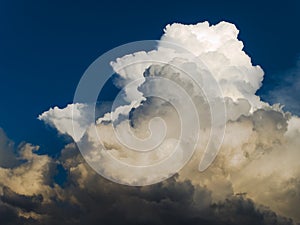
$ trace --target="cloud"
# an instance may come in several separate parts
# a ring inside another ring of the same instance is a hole
[[[119,99],[113,103],[117,105],[113,111],[98,119],[98,124],[95,128],[92,120],[93,112],[88,105],[79,104],[69,105],[64,109],[55,108],[43,113],[38,118],[56,127],[60,133],[68,134],[79,144],[82,151],[90,159],[90,163],[98,172],[115,181],[128,184],[150,184],[169,177],[173,170],[177,172],[188,161],[192,154],[193,146],[197,145],[197,136],[199,127],[194,118],[198,116],[201,127],[201,136],[205,140],[208,152],[216,154],[221,141],[225,124],[225,108],[222,110],[224,98],[229,113],[227,120],[237,119],[241,115],[245,115],[265,104],[254,94],[261,85],[263,70],[258,66],[253,66],[250,59],[242,49],[244,44],[237,39],[238,31],[234,25],[224,22],[211,27],[207,22],[188,26],[178,24],[168,25],[157,49],[149,52],[139,52],[119,58],[111,64],[114,70],[120,76],[116,81],[117,85],[123,89]],[[156,117],[164,118],[165,124],[158,122],[152,123],[150,132],[151,136],[146,142],[140,139],[149,136],[149,131],[144,128],[148,121],[154,122],[149,112],[156,113]],[[151,99],[154,95],[172,103],[180,118],[171,120],[167,118],[175,118],[174,113],[167,105]],[[126,151],[129,149],[153,148],[155,144],[161,142],[161,146],[156,148],[153,152],[144,152],[142,157],[134,152]],[[99,153],[98,149],[103,149],[108,146],[111,154],[117,159],[113,165],[110,161],[109,157],[104,150]],[[149,168],[144,167],[134,171],[128,163],[135,167],[144,163],[159,166]],[[201,162],[204,169],[212,160],[209,153]],[[128,130],[133,121],[135,126],[131,129],[134,134],[139,134],[141,138],[132,138]],[[164,156],[174,148],[177,156],[169,159]],[[149,105],[148,113],[143,110],[144,116],[138,113],[145,103]],[[184,125],[182,136],[178,139],[179,121]],[[165,43],[172,43],[178,46],[184,46],[186,52],[179,48],[171,48]],[[169,128],[165,141],[159,140],[165,133],[165,126]],[[157,158],[170,161],[163,165],[156,160]],[[129,160],[126,166],[118,163],[121,159]],[[72,106],[74,119],[74,131],[71,127]],[[98,143],[99,136],[103,136],[104,143]],[[135,121],[130,119],[129,115],[133,118],[140,118]],[[156,82],[152,82],[153,78],[158,78]],[[203,131],[210,128],[211,132]],[[118,134],[114,139],[114,132]]]
[[[39,115],[38,119],[43,121],[48,124],[56,128],[59,132],[61,134],[69,135],[75,139],[75,141],[79,141],[75,137],[74,132],[78,133],[79,137],[81,138],[86,129],[93,123],[91,115],[89,113],[91,110],[88,105],[82,104],[69,104],[66,108],[62,109],[55,107]]]
[[[20,208],[28,212],[36,210],[39,208],[43,200],[43,196],[41,195],[31,195],[33,196],[20,195],[16,193],[9,188],[5,186],[3,189],[3,193],[1,197],[1,201],[15,207]]]
[[[53,182],[53,177],[55,169],[55,162],[49,157],[45,155],[40,155],[33,153],[40,148],[27,143],[22,143],[15,149],[12,141],[8,139],[2,130],[2,137],[0,141],[0,145],[6,147],[6,148],[0,150],[6,150],[8,145],[13,152],[15,161],[5,166],[0,165],[0,218],[1,224],[37,224],[37,219],[41,217],[39,209],[41,205],[51,201],[50,199],[55,192],[51,185]]]
[[[193,224],[201,223],[214,225],[219,224],[293,224],[291,220],[279,216],[275,213],[266,208],[255,204],[252,200],[244,198],[243,196],[232,196],[223,201],[213,202],[211,192],[208,188],[197,185],[193,185],[190,180],[180,181],[176,176],[158,184],[142,187],[132,187],[121,185],[108,181],[100,176],[87,165],[85,161],[79,153],[74,144],[69,144],[62,152],[60,160],[69,173],[67,184],[59,193],[61,197],[58,201],[57,205],[46,205],[44,210],[47,214],[43,221],[44,224],[97,224],[101,223],[108,224]]]
[[[1,175],[0,183],[0,187],[6,186],[15,192],[19,194],[40,194],[44,193],[48,195],[51,191],[49,185],[51,182],[51,176],[53,168],[52,159],[45,155],[41,155],[35,154],[32,152],[38,150],[39,146],[33,146],[29,144],[25,144],[20,146],[18,150],[20,155],[20,159],[25,162],[16,167],[10,168],[0,168],[0,177]]]
[[[0,128],[0,167],[13,167],[17,165],[18,163],[18,159],[17,161],[15,151],[14,147],[14,143],[8,139],[4,131]]]
[[[258,66],[253,66],[250,58],[243,50],[243,44],[238,38],[238,29],[232,24],[224,22],[211,26],[206,22],[193,25],[172,24],[167,26],[161,39],[166,42],[161,42],[157,49],[149,52],[139,52],[116,59],[111,65],[120,76],[114,81],[122,91],[120,98],[110,111],[97,117],[97,124],[93,119],[91,105],[81,103],[71,104],[62,109],[55,107],[40,115],[39,119],[54,127],[62,134],[70,135],[77,144],[73,143],[66,145],[58,160],[34,152],[39,148],[28,144],[21,145],[17,150],[22,162],[14,167],[10,163],[6,168],[0,163],[0,183],[1,191],[0,212],[6,212],[18,221],[22,221],[41,224],[179,224],[246,224],[283,225],[300,223],[300,218],[297,210],[300,206],[300,181],[299,151],[300,119],[286,112],[278,105],[270,105],[254,95],[261,85],[264,71]],[[199,172],[198,166],[206,147],[212,138],[212,146],[217,145],[223,124],[227,126],[219,154],[210,167],[203,172]],[[169,154],[177,147],[183,120],[190,133],[182,138],[183,142],[179,145],[178,154],[168,165],[162,164],[157,168],[133,170],[129,166],[151,165],[167,159]],[[66,182],[61,187],[52,181],[57,163],[62,165],[68,174]],[[153,151],[141,154],[129,149],[141,145],[141,143],[150,148],[159,138],[163,133],[165,138]],[[190,143],[195,140],[196,150],[192,158],[183,169],[168,179],[164,180],[188,158]],[[160,180],[164,181],[149,186],[135,187],[117,184],[97,175],[99,173],[112,180],[131,185]],[[151,82],[151,78],[158,78],[162,80],[171,80],[173,85],[180,87],[175,92],[173,87]],[[108,153],[116,159],[127,163],[125,167],[120,164],[112,164],[107,157]],[[168,48],[167,42],[182,46],[191,53],[184,52],[181,48]],[[136,138],[124,137],[122,131],[128,131],[128,126]],[[222,103],[226,106],[227,118],[222,117]],[[200,140],[193,138],[196,131],[200,133]],[[165,122],[157,121],[151,119],[159,116]],[[199,126],[193,115],[199,118],[200,128],[193,130]],[[211,136],[212,127],[218,131],[215,135]],[[155,98],[150,95],[163,96],[165,100]],[[144,137],[150,137],[148,142],[140,142]],[[10,143],[5,136],[1,142]],[[191,76],[186,78],[184,71]],[[208,79],[211,74],[215,80]],[[189,101],[195,103],[193,108]],[[211,118],[214,114],[214,125]],[[12,152],[4,143],[5,148]],[[202,84],[202,89],[196,84]]]
[[[100,176],[86,163],[75,144],[71,143],[64,148],[58,160],[68,172],[68,176],[66,182],[62,188],[57,185],[52,185],[46,181],[54,174],[54,170],[45,169],[52,167],[53,161],[46,156],[39,156],[32,152],[32,146],[26,145],[22,156],[28,160],[12,170],[12,175],[5,183],[1,183],[2,191],[0,202],[0,218],[1,224],[62,224],[66,225],[71,224],[124,224],[202,224],[212,225],[231,224],[246,224],[283,225],[294,224],[292,220],[279,216],[274,212],[256,203],[242,195],[229,195],[223,200],[214,201],[212,188],[195,184],[189,179],[181,180],[178,175],[160,183],[154,185],[142,187],[130,187],[111,182]],[[33,168],[31,164],[40,164],[41,168],[28,169],[28,165]],[[14,185],[14,179],[19,179],[22,184]],[[36,175],[25,175],[40,173],[38,180]],[[24,175],[18,178],[18,174]],[[25,184],[30,181],[31,185]]]

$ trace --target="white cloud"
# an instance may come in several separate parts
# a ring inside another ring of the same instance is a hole
[[[233,24],[222,22],[216,25],[212,26],[206,22],[193,25],[172,24],[166,27],[162,40],[180,45],[192,52],[193,56],[179,49],[170,49],[162,43],[157,50],[149,52],[140,52],[117,59],[112,64],[115,71],[119,73],[120,79],[116,82],[121,88],[125,87],[123,96],[130,104],[98,119],[99,123],[95,126],[91,118],[88,106],[79,104],[69,105],[64,109],[55,108],[43,113],[38,118],[55,127],[60,133],[72,136],[75,141],[87,148],[86,156],[96,163],[102,174],[128,184],[135,184],[137,176],[142,179],[141,171],[132,173],[120,166],[105,160],[103,148],[105,147],[116,158],[132,164],[152,163],[174,148],[174,142],[168,140],[153,152],[141,156],[133,151],[129,151],[116,136],[112,124],[118,122],[116,127],[120,128],[125,127],[126,123],[131,123],[132,132],[142,138],[149,136],[149,122],[154,115],[163,118],[167,128],[167,137],[175,139],[178,135],[180,119],[186,119],[190,124],[195,123],[191,114],[191,108],[178,116],[177,112],[170,105],[152,99],[145,96],[149,88],[146,77],[150,76],[171,79],[188,93],[196,104],[201,126],[200,134],[201,138],[198,143],[196,153],[192,160],[179,174],[178,180],[183,183],[188,180],[195,186],[205,186],[210,193],[209,202],[213,203],[221,201],[236,193],[246,192],[248,197],[260,204],[266,205],[277,213],[300,221],[297,210],[300,206],[299,192],[300,168],[298,161],[300,154],[298,150],[300,130],[300,123],[298,118],[282,111],[278,105],[270,106],[255,95],[261,84],[263,77],[263,70],[258,66],[253,66],[250,58],[243,50],[243,43],[237,39],[238,31]],[[207,171],[200,173],[197,166],[210,136],[209,129],[212,123],[206,118],[209,116],[208,103],[201,92],[190,78],[185,78],[179,69],[184,69],[194,78],[203,81],[211,104],[220,105],[219,99],[221,95],[210,88],[210,83],[205,83],[208,69],[221,88],[227,109],[226,132],[221,151],[214,163]],[[78,164],[68,158],[64,165],[68,168],[80,188],[86,188],[93,179],[87,166],[83,161]],[[171,167],[165,168],[160,166],[159,171],[154,170],[153,177],[147,175],[145,179],[155,179],[168,171]],[[156,94],[169,94],[168,89],[160,86],[150,86],[151,91]],[[75,117],[74,126],[79,135],[73,135],[71,107],[74,107]],[[187,104],[187,100],[178,98],[179,103],[183,105]],[[153,131],[159,132],[161,127],[154,127]],[[182,158],[187,154],[182,147]],[[169,65],[160,63],[167,61]],[[73,198],[74,202],[81,201]],[[141,61],[145,63],[135,63]],[[138,82],[134,83],[137,78]]]
[[[69,104],[66,108],[62,109],[56,107],[52,108],[38,116],[38,120],[42,120],[46,123],[56,128],[59,132],[59,133],[71,136],[75,141],[79,141],[88,127],[93,123],[93,115],[90,114],[92,110],[90,106],[85,104],[81,104],[77,103],[78,104]]]

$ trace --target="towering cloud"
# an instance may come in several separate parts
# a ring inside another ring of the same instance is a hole
[[[17,218],[15,223],[46,224],[118,224],[122,223],[135,224],[274,224],[295,224],[300,221],[298,210],[300,206],[300,177],[299,152],[300,119],[282,110],[280,105],[270,105],[254,95],[261,85],[264,71],[258,66],[253,66],[249,57],[243,50],[243,44],[238,38],[238,30],[233,24],[222,22],[216,25],[210,25],[206,22],[193,25],[172,24],[167,26],[157,48],[151,51],[129,54],[110,62],[113,69],[118,75],[114,83],[122,90],[112,105],[112,110],[94,120],[93,104],[87,103],[73,103],[63,109],[55,108],[41,114],[39,118],[57,129],[59,133],[71,136],[77,144],[71,143],[64,147],[58,160],[32,152],[37,148],[28,144],[20,147],[17,152],[22,161],[15,162],[10,144],[1,145],[0,153],[8,151],[7,160],[0,160],[0,184],[1,190],[0,215],[7,213],[10,217],[1,217],[4,223],[10,224],[9,218]],[[54,176],[56,163],[62,165],[68,175],[64,185],[59,186],[50,178]],[[204,158],[210,164],[209,158],[203,156],[218,153],[212,164],[204,171],[199,172],[199,162]],[[102,178],[98,173],[114,181],[132,186],[162,182],[148,186],[136,187],[117,184]],[[10,143],[2,133],[4,143]],[[11,162],[5,166],[2,161]],[[169,177],[176,171],[176,175]]]

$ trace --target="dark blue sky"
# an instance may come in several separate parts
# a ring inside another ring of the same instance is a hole
[[[213,24],[223,20],[233,22],[240,31],[239,37],[244,43],[246,52],[251,56],[253,63],[261,65],[265,72],[264,86],[258,93],[268,98],[266,93],[274,87],[280,85],[283,78],[279,75],[295,65],[300,52],[300,13],[300,4],[299,0],[273,1],[146,1],[80,1],[62,0],[34,1],[1,0],[0,5],[0,99],[1,103],[0,118],[0,125],[12,139],[18,143],[22,140],[36,144],[41,145],[43,151],[54,151],[62,146],[64,141],[57,139],[55,130],[45,128],[44,124],[36,119],[38,114],[55,105],[62,107],[72,102],[74,91],[81,76],[90,63],[103,53],[118,45],[133,41],[149,39],[159,39],[166,24],[176,22],[189,24],[207,20]],[[107,98],[111,97],[107,92]]]

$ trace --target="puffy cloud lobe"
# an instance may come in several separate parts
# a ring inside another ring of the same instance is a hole
[[[93,118],[90,114],[91,109],[89,105],[83,104],[78,103],[76,104],[69,104],[66,108],[62,109],[55,107],[39,115],[38,119],[43,121],[48,124],[56,128],[59,132],[59,133],[71,136],[76,141],[78,141],[77,137],[80,139],[87,128],[94,122]],[[79,135],[75,135],[74,133],[75,132]]]
[[[37,221],[43,214],[40,210],[41,205],[51,202],[50,198],[54,195],[55,191],[51,185],[53,182],[53,177],[55,169],[54,165],[55,163],[51,158],[45,155],[38,155],[34,153],[40,147],[25,143],[21,143],[14,151],[14,157],[18,164],[11,164],[10,167],[0,167],[0,218],[1,224],[38,224]],[[0,146],[8,146],[4,144],[14,143],[5,136],[4,142],[1,142]]]
[[[239,98],[245,98],[250,102],[252,106],[256,107],[260,105],[259,97],[254,95],[261,85],[263,77],[263,70],[258,66],[252,66],[250,58],[243,50],[243,43],[237,39],[238,31],[233,24],[222,22],[214,26],[210,26],[207,22],[192,25],[173,24],[167,26],[161,40],[179,45],[188,50],[197,60],[191,60],[194,62],[203,62],[206,66],[200,63],[197,66],[204,69],[209,69],[210,72],[218,82],[222,89],[224,97],[229,97],[235,100]],[[154,62],[147,62],[151,60],[158,63],[167,61],[171,62],[178,58],[189,60],[191,56],[182,51],[181,47],[177,50],[169,49],[167,45],[162,42],[156,51],[152,51],[147,53],[143,52],[139,52],[131,55],[127,55],[119,59],[112,63],[113,68],[122,77],[120,85],[124,86],[133,80],[143,77],[144,71]],[[138,99],[140,95],[132,87],[130,90],[126,89],[128,99]],[[143,63],[134,63],[142,60],[146,61]]]
[[[197,161],[190,163],[180,174],[183,178],[192,180],[193,183],[204,185],[211,190],[213,199],[218,200],[222,200],[234,193],[245,193],[257,203],[269,206],[273,210],[283,215],[294,218],[298,222],[299,218],[296,208],[298,208],[300,201],[298,196],[299,188],[299,174],[300,168],[298,162],[300,155],[298,148],[298,142],[299,128],[294,128],[299,122],[299,118],[295,117],[290,118],[290,114],[281,112],[270,108],[256,110],[253,114],[246,116],[242,116],[236,121],[227,123],[227,129],[221,151],[213,165],[208,170],[201,174],[193,170]]]
[[[43,194],[47,195],[51,193],[51,188],[48,186],[51,182],[51,176],[53,168],[53,163],[50,157],[43,155],[37,155],[32,152],[38,149],[38,146],[33,146],[29,144],[19,147],[20,159],[26,161],[19,166],[12,168],[0,168],[0,175],[1,177],[0,182],[0,186],[7,186],[12,190],[20,194]]]

